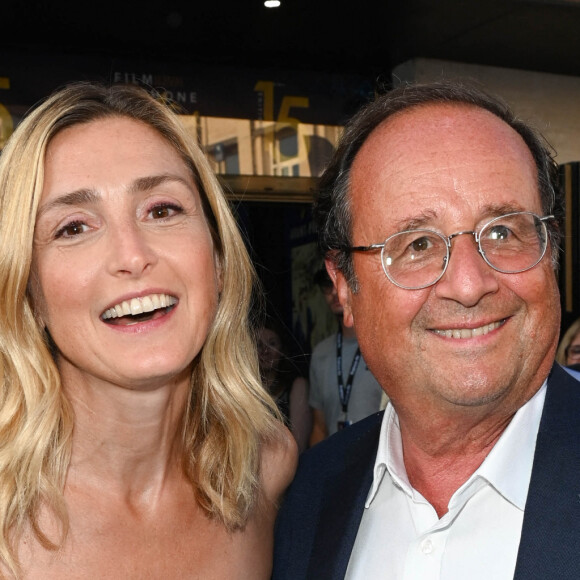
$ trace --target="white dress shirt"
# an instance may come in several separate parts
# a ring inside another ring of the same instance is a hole
[[[397,414],[390,402],[383,418],[373,480],[346,573],[346,580],[386,579],[391,580],[504,580],[513,579],[522,526],[524,509],[530,480],[537,434],[546,393],[546,382],[540,390],[518,411],[482,464],[451,497],[446,514],[440,520],[432,505],[409,484],[403,460],[402,443]]]

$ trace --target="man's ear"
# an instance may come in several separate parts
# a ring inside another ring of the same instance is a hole
[[[337,291],[339,301],[343,308],[343,324],[348,327],[354,326],[354,319],[352,311],[351,302],[352,293],[349,285],[342,271],[337,268],[336,263],[332,256],[325,258],[325,265],[328,273]]]

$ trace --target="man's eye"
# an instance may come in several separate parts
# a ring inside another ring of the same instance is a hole
[[[422,237],[415,240],[411,243],[411,249],[414,251],[419,252],[424,251],[429,249],[432,245],[428,237]]]
[[[511,234],[511,230],[507,226],[503,225],[498,225],[491,228],[490,229],[487,235],[488,239],[493,240],[504,240],[509,238]]]
[[[59,229],[54,237],[59,238],[71,238],[86,232],[88,230],[88,226],[82,222],[72,222]]]
[[[154,207],[150,210],[150,216],[154,219],[165,219],[182,212],[182,208],[178,206],[170,204],[164,204],[162,205],[158,205]]]

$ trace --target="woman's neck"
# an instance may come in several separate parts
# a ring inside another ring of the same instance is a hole
[[[181,469],[182,441],[181,437],[184,411],[189,397],[189,379],[185,377],[170,384],[149,390],[127,389],[101,381],[89,380],[70,382],[65,374],[63,378],[63,387],[72,406],[75,419],[69,475],[69,480],[119,488],[120,492],[148,490],[161,487],[169,474]]]

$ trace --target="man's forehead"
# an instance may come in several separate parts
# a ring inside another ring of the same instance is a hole
[[[491,153],[501,155],[509,147],[512,154],[519,155],[523,165],[535,164],[532,154],[522,137],[507,123],[486,109],[465,103],[427,103],[408,108],[392,115],[379,124],[369,135],[354,158],[352,169],[354,174],[358,166],[366,172],[377,165],[383,157],[396,160],[401,156],[415,158],[431,149],[434,155],[449,150],[461,154],[461,148],[466,142],[470,147],[464,148],[465,156]]]
[[[507,123],[496,115],[486,109],[469,103],[455,102],[444,103],[434,102],[412,106],[397,112],[385,119],[371,132],[362,146],[361,151],[370,143],[383,135],[390,135],[391,139],[403,130],[410,133],[415,132],[418,138],[425,137],[425,132],[433,130],[441,131],[445,129],[457,131],[464,127],[479,125],[482,129],[499,132],[518,140],[527,148],[520,135]]]
[[[355,205],[362,203],[376,209],[390,207],[389,213],[394,219],[401,218],[401,206],[413,205],[415,212],[420,213],[426,209],[437,213],[437,207],[461,206],[466,199],[470,199],[471,207],[479,215],[488,204],[538,211],[540,202],[535,161],[523,138],[504,121],[489,111],[472,105],[459,103],[432,103],[413,107],[397,113],[385,120],[371,133],[354,160],[351,176],[351,192]],[[522,208],[516,207],[520,195]]]

